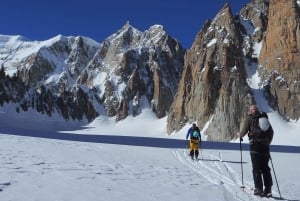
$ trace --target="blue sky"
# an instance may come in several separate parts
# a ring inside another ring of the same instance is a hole
[[[0,23],[0,34],[9,35],[21,35],[33,40],[45,40],[60,34],[67,36],[77,36],[79,35],[89,37],[99,42],[101,42],[119,29],[128,21],[134,27],[141,31],[147,30],[150,26],[157,24],[163,25],[168,34],[179,40],[186,49],[190,47],[196,35],[200,30],[206,19],[212,19],[223,6],[226,2],[230,3],[233,13],[236,13],[247,3],[251,0],[153,0],[149,1],[137,0],[42,0],[6,0],[1,2]]]

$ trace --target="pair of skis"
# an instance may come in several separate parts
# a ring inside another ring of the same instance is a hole
[[[268,197],[266,196],[254,195],[254,189],[252,188],[247,188],[246,186],[242,185],[241,187],[240,185],[240,190],[244,193],[248,194],[249,196],[253,196],[255,199],[254,200],[272,201],[277,200],[287,200],[281,197],[276,197],[272,196]]]

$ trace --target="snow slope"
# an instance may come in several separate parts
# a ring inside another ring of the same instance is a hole
[[[236,149],[236,143],[227,143],[229,148],[225,148],[217,143],[210,147],[208,142],[203,142],[203,148],[201,152],[201,161],[191,161],[187,155],[186,140],[176,141],[170,138],[184,138],[185,132],[176,134],[170,137],[163,133],[163,123],[166,119],[158,120],[149,112],[145,111],[140,118],[136,118],[132,124],[133,119],[129,119],[118,124],[112,124],[109,119],[101,118],[91,124],[89,128],[78,129],[77,131],[59,133],[55,132],[60,126],[61,121],[57,117],[56,127],[41,129],[34,129],[37,124],[45,123],[50,120],[38,118],[38,114],[31,114],[30,121],[19,120],[17,129],[13,129],[12,121],[6,121],[6,126],[1,126],[0,133],[0,201],[7,201],[97,201],[102,200],[117,201],[150,201],[165,200],[180,201],[188,199],[192,201],[207,200],[262,200],[248,193],[242,192],[239,187],[242,183],[240,151]],[[299,150],[292,147],[291,151],[295,150],[299,153],[290,153],[272,152],[273,162],[282,197],[288,200],[300,200],[300,194],[299,189],[300,185]],[[251,165],[247,143],[243,143],[243,181],[250,192],[252,187]],[[90,136],[101,137],[101,135],[111,139],[109,143],[94,141],[87,142]],[[163,145],[169,141],[173,143],[182,143],[182,147],[176,146],[169,148]],[[60,136],[67,135],[71,136],[68,140],[54,139],[50,136]],[[273,195],[280,198],[274,177]],[[4,122],[5,117],[9,116],[2,107],[0,122]],[[83,134],[89,132],[94,135]],[[294,145],[292,139],[289,144]],[[20,135],[32,135],[32,137]]]
[[[238,151],[210,150],[202,149],[203,160],[193,162],[188,158],[186,149],[173,149],[155,148],[139,146],[115,145],[45,139],[5,135],[1,135],[1,166],[0,199],[4,201],[12,200],[33,201],[31,200],[51,201],[55,200],[64,201],[71,200],[75,201],[112,200],[145,200],[149,201],[160,200],[184,200],[188,194],[189,200],[261,200],[249,194],[243,192],[238,188],[241,184],[240,158]],[[295,163],[299,158],[299,154],[285,153],[273,153],[273,160],[280,186],[280,190],[283,197],[290,200],[299,200],[300,173]],[[244,184],[250,189],[252,188],[251,165],[248,152],[244,152]],[[278,190],[274,184],[273,192],[274,196],[279,197]],[[295,164],[291,166],[286,164]]]

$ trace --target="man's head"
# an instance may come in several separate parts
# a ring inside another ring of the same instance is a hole
[[[249,113],[251,114],[255,113],[258,109],[256,105],[251,105],[249,108]]]
[[[193,128],[196,128],[196,124],[194,122],[192,125]]]

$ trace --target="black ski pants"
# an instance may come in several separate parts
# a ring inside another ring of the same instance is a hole
[[[255,188],[257,188],[263,190],[264,185],[266,189],[271,189],[271,188],[273,184],[270,167],[268,165],[270,158],[270,157],[269,153],[260,153],[253,151],[251,151],[250,154],[251,156],[253,176]]]

